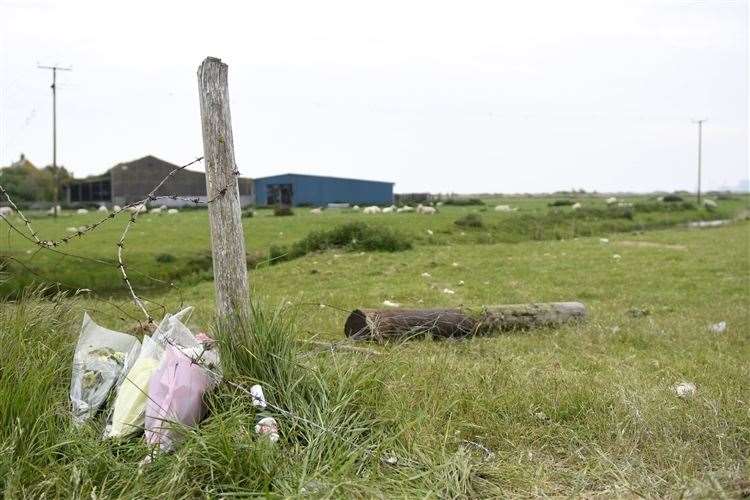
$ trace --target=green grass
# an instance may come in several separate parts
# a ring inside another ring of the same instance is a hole
[[[634,222],[622,216],[603,220],[594,213],[550,212],[546,199],[510,214],[480,212],[494,239],[505,236],[512,244],[480,239],[487,228],[461,229],[453,222],[477,209],[453,206],[434,217],[401,215],[368,217],[340,212],[275,218],[262,212],[245,221],[248,241],[263,240],[252,249],[264,250],[280,231],[289,246],[312,231],[354,220],[385,225],[415,237],[413,248],[398,252],[349,252],[337,247],[250,272],[255,315],[239,329],[217,328],[227,379],[244,387],[261,381],[271,402],[297,417],[278,413],[283,439],[271,448],[253,437],[254,412],[246,395],[227,382],[209,399],[210,417],[188,435],[182,447],[139,472],[137,464],[147,451],[140,439],[104,444],[97,439],[102,421],[76,432],[68,426],[66,407],[71,352],[83,310],[89,310],[98,323],[127,330],[134,322],[119,309],[83,294],[76,297],[29,297],[22,301],[0,303],[0,339],[6,347],[0,355],[0,484],[10,497],[63,497],[96,496],[220,496],[228,494],[330,497],[608,496],[737,497],[749,474],[750,418],[748,410],[750,362],[750,221],[704,230],[675,227],[632,232],[618,226]],[[581,300],[589,307],[589,320],[582,324],[461,341],[413,342],[367,346],[382,353],[377,356],[321,349],[305,340],[341,341],[347,312],[360,307],[380,307],[385,299],[410,307],[472,306],[536,301]],[[213,283],[198,280],[178,283],[179,289],[154,290],[154,299],[172,311],[184,303],[197,306],[192,322],[203,329],[213,324]],[[195,235],[184,254],[168,237],[205,223],[204,213],[180,213],[182,230],[174,232],[166,217],[136,227],[158,227],[150,258],[167,252],[178,260],[159,264],[168,267],[197,255],[202,240]],[[566,232],[563,239],[520,237],[535,217],[554,221],[558,230],[572,231],[572,224],[603,224],[589,237]],[[669,225],[683,215],[713,217],[703,210],[636,213],[634,219],[652,217],[653,228]],[[673,385],[684,380],[697,384],[697,395],[692,400],[675,397]],[[138,312],[123,296],[111,300],[130,315]],[[710,333],[708,325],[724,320],[729,326],[724,334]],[[633,318],[630,309],[649,309],[650,315]],[[746,199],[739,199],[731,210],[746,206]],[[602,200],[590,210],[607,210]]]

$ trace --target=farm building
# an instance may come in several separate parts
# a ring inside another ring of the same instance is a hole
[[[123,205],[141,200],[173,170],[178,166],[150,155],[133,161],[115,165],[103,174],[70,181],[65,188],[65,199],[68,204],[76,205],[97,204],[103,203]],[[206,200],[206,184],[205,173],[191,170],[182,170],[166,181],[162,187],[157,191],[156,195],[173,195]],[[240,199],[243,206],[253,204],[253,181],[247,178],[239,178]],[[184,200],[167,199],[158,200],[159,205],[180,206],[190,203]]]
[[[284,174],[254,179],[257,206],[282,205],[298,205],[324,206],[330,203],[369,204],[384,205],[393,203],[393,183],[387,182],[288,173]]]

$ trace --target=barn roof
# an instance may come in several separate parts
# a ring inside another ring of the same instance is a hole
[[[280,174],[269,176],[261,177],[257,177],[253,179],[256,181],[263,181],[275,178],[286,177],[302,177],[318,179],[329,179],[350,181],[361,182],[366,182],[387,184],[394,185],[394,182],[373,180],[355,178],[351,178],[331,176],[314,175],[310,174],[305,174],[293,173],[289,172],[289,173]]]

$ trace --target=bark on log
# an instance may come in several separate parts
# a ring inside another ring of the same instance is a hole
[[[556,302],[490,306],[480,310],[460,309],[430,309],[424,310],[390,309],[381,310],[371,309],[357,309],[352,312],[345,323],[345,335],[353,339],[378,341],[428,336],[446,338],[464,337],[474,335],[483,335],[500,331],[527,329],[545,326],[553,326],[572,321],[584,320],[586,316],[586,309],[584,304],[577,302]]]

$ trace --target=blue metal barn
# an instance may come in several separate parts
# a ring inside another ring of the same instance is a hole
[[[290,173],[254,179],[256,206],[266,206],[279,204],[286,205],[301,205],[324,206],[330,203],[340,203],[380,205],[392,204],[394,183]]]

